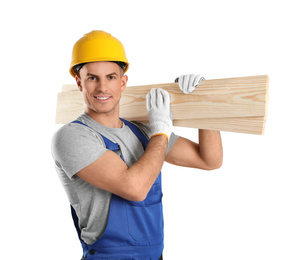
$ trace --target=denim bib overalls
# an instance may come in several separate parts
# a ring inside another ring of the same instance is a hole
[[[114,194],[112,194],[106,229],[100,238],[92,245],[88,245],[81,240],[81,231],[78,224],[78,218],[75,211],[71,205],[72,215],[83,249],[84,260],[158,260],[162,254],[163,248],[163,223],[161,172],[150,190],[145,200],[140,202],[129,201]],[[145,149],[148,143],[148,139],[137,126],[123,119],[120,119],[127,125],[140,141]],[[119,145],[111,141],[101,134],[107,149],[114,151],[120,150]],[[81,124],[90,127],[77,120],[72,122]],[[122,153],[120,157],[124,160]]]

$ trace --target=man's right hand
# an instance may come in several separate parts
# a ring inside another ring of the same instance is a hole
[[[165,135],[169,141],[172,130],[172,118],[170,108],[170,97],[168,92],[160,88],[154,88],[146,95],[146,103],[151,132],[151,137],[158,135]]]

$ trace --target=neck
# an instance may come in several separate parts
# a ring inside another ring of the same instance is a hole
[[[90,111],[86,111],[86,114],[90,117],[95,121],[100,124],[107,127],[114,128],[121,128],[123,125],[122,121],[120,119],[118,114],[113,116],[113,115],[104,114],[94,113]]]

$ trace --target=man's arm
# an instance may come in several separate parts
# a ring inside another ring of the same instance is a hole
[[[199,144],[195,143],[187,139],[181,137],[176,141],[174,145],[170,151],[167,155],[165,160],[170,163],[181,166],[190,167],[208,170],[216,169],[221,167],[223,158],[223,152],[221,139],[220,132],[216,131],[204,130],[199,129],[198,133],[199,135]],[[174,82],[179,82],[179,86],[182,91],[186,94],[193,92],[200,82],[205,79],[202,75],[198,74],[186,74],[188,75],[183,75],[177,78]]]
[[[179,137],[167,155],[164,161],[180,166],[189,167],[207,170],[211,170],[216,169],[221,167],[223,159],[223,151],[221,139],[220,132],[216,131],[204,130],[198,129],[199,137],[199,142],[198,144],[182,137]]]
[[[144,200],[153,184],[160,173],[164,160],[167,143],[167,138],[163,135],[159,135],[151,138],[145,152],[139,160],[129,168],[119,156],[110,150],[106,151],[102,156],[92,163],[78,172],[77,176],[89,183],[97,187],[115,194],[128,200],[136,201],[140,201]]]
[[[112,151],[108,150],[100,157],[92,163],[78,172],[77,176],[89,183],[97,187],[115,194],[128,200],[136,201],[140,201],[144,200],[160,172],[164,161],[168,140],[170,137],[172,129],[172,120],[170,117],[170,100],[168,92],[161,89],[152,89],[147,96],[147,107],[151,133],[151,138],[144,153],[137,162],[128,168],[122,159]]]

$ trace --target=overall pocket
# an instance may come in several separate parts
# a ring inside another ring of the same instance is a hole
[[[149,192],[145,200],[141,202],[127,201],[126,206],[126,210],[127,218],[128,222],[129,234],[134,240],[139,241],[144,241],[156,239],[159,239],[163,237],[163,227],[162,194],[160,182],[155,182]]]

